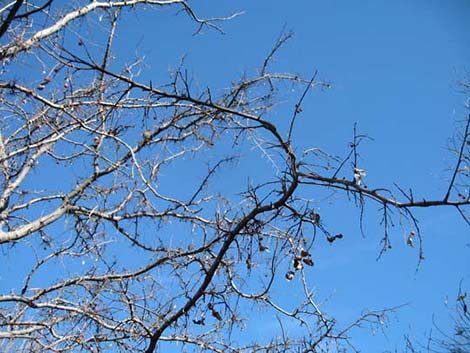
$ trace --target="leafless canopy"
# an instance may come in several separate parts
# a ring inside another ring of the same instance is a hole
[[[447,206],[455,208],[467,222],[470,197],[467,192],[470,169],[469,117],[464,119],[463,128],[454,139],[455,167],[449,179],[448,192],[437,200],[425,200],[399,188],[395,191],[367,187],[356,159],[362,136],[355,133],[349,154],[341,160],[313,147],[302,152],[293,148],[295,126],[301,124],[302,104],[309,90],[327,87],[327,82],[271,71],[271,59],[291,34],[282,35],[253,77],[244,76],[223,90],[193,88],[182,66],[175,69],[164,82],[139,76],[143,64],[140,60],[120,66],[113,56],[113,42],[120,18],[134,11],[179,12],[193,22],[196,34],[203,30],[223,31],[221,25],[237,13],[224,18],[202,18],[183,0],[70,1],[46,0],[16,0],[3,2],[0,9],[0,110],[0,243],[2,247],[2,276],[10,285],[0,291],[0,351],[18,352],[155,352],[158,345],[164,351],[261,352],[333,352],[350,345],[348,331],[363,322],[381,324],[384,312],[368,312],[349,325],[341,327],[321,309],[305,273],[316,259],[310,248],[317,237],[333,242],[343,237],[328,230],[314,200],[305,198],[303,190],[325,190],[348,194],[361,210],[370,202],[382,206],[383,250],[389,248],[389,229],[393,215],[406,219],[411,242],[422,239],[412,209],[419,207]],[[289,118],[276,124],[270,115],[277,99],[277,86],[285,84],[296,85],[303,91]],[[257,315],[279,319],[270,324],[272,335],[254,342],[249,332],[258,326]],[[286,307],[279,285],[295,277],[299,294]],[[91,31],[95,23],[97,34],[93,41],[79,33],[84,25]],[[296,336],[286,336],[283,326],[297,322]],[[256,161],[261,157],[269,167],[262,172]]]

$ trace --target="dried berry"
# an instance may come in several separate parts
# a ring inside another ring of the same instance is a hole
[[[285,274],[285,278],[289,281],[291,281],[294,277],[295,274],[294,271],[289,271]]]
[[[295,270],[302,270],[303,266],[301,261],[301,257],[300,259],[296,257],[293,262],[293,266]]]

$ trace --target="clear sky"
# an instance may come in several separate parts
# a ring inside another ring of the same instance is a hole
[[[194,2],[194,8],[202,17],[224,16],[242,10],[244,14],[224,24],[225,35],[206,30],[201,35],[191,36],[195,28],[182,16],[164,16],[160,11],[143,13],[128,18],[118,32],[123,51],[135,42],[136,55],[145,55],[152,75],[164,75],[184,54],[187,67],[199,85],[223,88],[245,72],[252,72],[259,66],[284,26],[296,34],[277,57],[275,67],[279,71],[300,73],[308,77],[317,69],[319,78],[332,82],[332,89],[310,91],[294,135],[297,148],[318,147],[337,155],[345,155],[355,121],[360,132],[374,138],[363,145],[360,164],[368,173],[366,180],[370,186],[392,186],[395,182],[406,188],[412,187],[415,194],[428,199],[442,197],[455,158],[446,148],[458,121],[465,117],[465,96],[459,92],[457,81],[466,79],[470,61],[470,1],[409,0],[391,1],[299,1],[291,2],[266,0],[246,1],[207,1]],[[340,198],[320,206],[328,222],[346,235],[344,240],[333,246],[319,242],[315,245],[316,268],[311,274],[319,299],[330,298],[325,308],[341,320],[352,320],[366,308],[377,309],[407,304],[393,316],[382,334],[373,335],[367,328],[356,333],[358,346],[365,352],[404,349],[403,335],[408,334],[423,342],[423,334],[431,329],[433,317],[444,329],[452,330],[447,305],[454,306],[459,283],[470,289],[470,230],[453,210],[443,208],[417,212],[424,237],[425,260],[416,273],[417,251],[405,245],[406,234],[398,226],[392,237],[394,248],[377,262],[381,233],[379,212],[371,208],[366,216],[364,239],[358,229],[358,212]],[[286,89],[285,100],[273,114],[277,120],[288,114],[301,92]],[[278,291],[291,292],[287,284]]]
[[[132,39],[158,73],[173,64],[178,57],[186,53],[186,63],[201,85],[221,86],[258,66],[276,39],[283,26],[295,32],[295,36],[276,59],[276,68],[280,71],[297,72],[309,76],[317,69],[321,78],[332,82],[332,90],[312,92],[306,101],[296,134],[299,147],[320,147],[331,153],[343,155],[351,138],[354,121],[358,123],[359,130],[375,139],[363,145],[361,165],[368,171],[367,182],[371,185],[391,186],[396,182],[427,198],[443,194],[453,157],[446,149],[448,138],[452,136],[456,120],[463,120],[465,96],[459,93],[457,82],[465,78],[470,62],[470,3],[466,1],[298,1],[290,3],[278,1],[204,1],[194,5],[202,16],[219,16],[245,10],[243,15],[223,25],[227,35],[211,32],[195,37],[188,36],[193,28],[184,27],[181,17],[158,16],[149,31],[162,34],[158,41],[138,30]],[[339,201],[333,206],[325,205],[331,223],[338,222],[337,227],[347,235],[343,242],[331,246],[316,244],[317,266],[312,275],[319,299],[328,298],[327,310],[343,320],[353,320],[364,308],[377,309],[405,304],[390,321],[383,334],[372,335],[367,328],[357,334],[358,346],[367,352],[403,349],[403,334],[409,334],[424,342],[423,332],[431,330],[433,319],[451,332],[446,300],[453,307],[460,280],[468,289],[470,269],[469,251],[470,231],[452,210],[440,209],[418,212],[425,241],[425,261],[416,274],[417,251],[405,246],[405,236],[399,228],[393,236],[395,248],[376,263],[381,233],[378,224],[380,213],[371,211],[366,218],[366,239],[361,237],[357,226],[358,212]],[[286,92],[286,111],[299,92]],[[133,36],[121,27],[121,35]]]
[[[171,67],[176,67],[181,57],[185,55],[185,65],[199,86],[221,91],[245,72],[255,72],[269,52],[283,28],[294,31],[294,36],[277,55],[274,67],[275,71],[298,73],[309,77],[317,70],[319,79],[331,82],[332,88],[309,91],[294,133],[294,147],[299,150],[316,147],[338,156],[346,156],[356,122],[359,132],[372,137],[362,145],[360,166],[367,171],[366,182],[370,187],[391,187],[396,183],[406,189],[411,187],[417,197],[438,198],[444,196],[455,157],[446,149],[457,125],[468,113],[463,106],[467,97],[459,91],[458,81],[470,76],[470,2],[465,0],[328,1],[308,0],[287,1],[257,0],[224,1],[203,0],[190,2],[199,17],[219,17],[242,11],[242,15],[222,24],[225,34],[206,29],[194,37],[195,26],[183,13],[177,14],[173,8],[132,12],[120,22],[114,47],[117,65],[121,57],[143,56],[147,65],[144,75],[164,82]],[[454,308],[459,282],[470,292],[470,229],[454,210],[442,208],[416,211],[424,238],[424,254],[426,258],[417,271],[418,251],[406,245],[406,235],[398,225],[392,236],[393,249],[377,261],[383,232],[380,223],[381,215],[376,206],[368,207],[364,224],[365,238],[360,234],[358,209],[341,197],[334,197],[319,204],[319,210],[328,226],[344,234],[345,238],[333,244],[319,241],[314,245],[315,268],[308,273],[319,301],[329,300],[321,307],[344,323],[354,320],[365,309],[379,309],[404,305],[387,322],[383,332],[373,333],[367,327],[354,333],[355,343],[364,352],[403,351],[405,333],[423,342],[432,325],[433,318],[445,330],[452,331],[449,308]],[[284,99],[273,112],[272,119],[278,121],[288,114],[303,91],[287,88],[281,95]],[[275,289],[288,299],[292,290],[288,282]],[[258,334],[269,334],[269,325],[258,327]]]

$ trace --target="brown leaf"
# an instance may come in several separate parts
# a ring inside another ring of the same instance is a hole
[[[214,308],[212,308],[211,312],[213,317],[217,319],[218,321],[222,321],[222,318],[219,312]]]
[[[266,246],[260,242],[259,243],[259,251],[262,252],[267,251],[270,249],[268,248],[270,247]]]
[[[311,257],[306,257],[308,258],[304,258],[303,261],[306,265],[311,266],[315,265],[314,264],[314,263]]]
[[[315,224],[318,224],[320,220],[320,215],[317,213],[313,211],[311,213],[312,222]]]
[[[203,318],[199,318],[201,319],[194,319],[192,320],[194,324],[199,325],[205,325],[205,319]]]
[[[414,242],[412,236],[410,235],[407,240],[407,242],[406,242],[408,246],[413,247],[414,247]]]

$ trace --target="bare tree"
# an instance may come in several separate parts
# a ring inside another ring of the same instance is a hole
[[[300,152],[293,147],[295,125],[301,124],[302,103],[310,90],[329,86],[315,75],[311,78],[271,71],[271,60],[291,34],[283,32],[254,77],[243,76],[224,90],[194,88],[182,64],[162,83],[139,76],[143,63],[139,60],[118,68],[112,53],[116,29],[122,16],[154,7],[185,13],[198,32],[205,28],[222,32],[221,23],[233,17],[203,19],[183,0],[77,1],[70,3],[53,0],[15,0],[2,5],[0,27],[2,74],[0,81],[0,154],[1,176],[0,209],[0,240],[4,254],[21,258],[16,267],[15,285],[0,292],[0,346],[3,352],[154,352],[159,344],[162,351],[261,352],[334,352],[351,346],[349,330],[364,323],[382,325],[386,311],[368,312],[349,325],[341,326],[321,309],[304,272],[316,261],[310,247],[319,237],[333,243],[343,236],[327,229],[315,201],[305,198],[305,190],[345,193],[362,211],[369,202],[382,207],[378,218],[383,224],[383,252],[390,246],[389,231],[395,217],[400,217],[409,234],[408,244],[421,244],[421,233],[412,209],[443,206],[455,208],[467,222],[470,197],[467,193],[470,162],[469,116],[464,119],[463,128],[454,139],[455,164],[445,196],[431,201],[397,187],[397,192],[379,187],[367,188],[358,160],[359,148],[365,136],[355,132],[349,151],[342,160],[314,147]],[[278,99],[278,87],[286,82],[303,88],[288,120],[277,124],[269,117]],[[272,336],[253,342],[247,331],[259,324],[252,310],[267,311],[278,317]],[[271,165],[270,176],[252,169],[241,171],[237,181],[223,182],[217,177],[230,175],[232,168],[254,160],[253,145]],[[295,278],[300,278],[290,305],[282,305],[276,287]],[[99,22],[94,40],[80,34],[86,20]],[[300,325],[295,336],[286,334],[283,327],[293,322]],[[41,81],[31,80],[31,70],[44,72]]]

